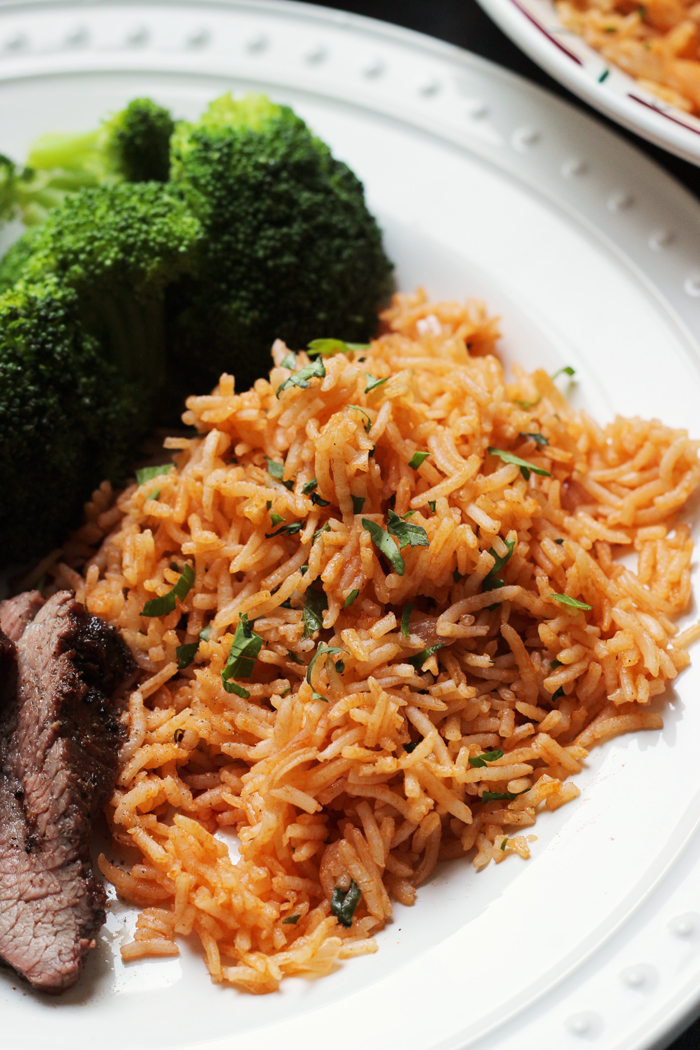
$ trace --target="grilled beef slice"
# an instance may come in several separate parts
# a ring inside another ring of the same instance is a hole
[[[61,992],[76,982],[86,957],[105,918],[103,886],[93,876],[89,847],[92,823],[113,791],[122,736],[118,706],[110,698],[134,672],[134,663],[124,643],[115,630],[86,611],[70,592],[59,592],[45,603],[17,641],[17,690],[0,712],[0,956],[36,988],[48,992]]]
[[[0,630],[13,642],[18,642],[27,626],[34,618],[44,603],[44,599],[39,591],[34,590],[22,593],[15,597],[0,602]]]

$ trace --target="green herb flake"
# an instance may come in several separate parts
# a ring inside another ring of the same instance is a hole
[[[552,695],[551,700],[554,701],[559,699],[566,694],[564,694],[564,690],[561,685]]]
[[[379,378],[378,380],[365,371],[365,375],[367,379],[367,385],[365,389],[365,395],[387,382],[387,378]]]
[[[420,451],[416,451],[409,461],[409,466],[416,471],[431,454],[430,452]]]
[[[296,924],[301,917],[299,913],[294,915],[285,917],[282,921],[282,924]]]
[[[183,601],[194,584],[195,574],[191,566],[185,565],[178,580],[169,592],[164,595],[146,602],[140,614],[149,617],[158,617],[166,615],[174,611],[176,607],[176,599]]]
[[[454,583],[458,583],[461,581],[462,577],[457,568],[455,568],[453,572],[453,579]]]
[[[331,357],[338,353],[344,353],[359,352],[371,349],[371,344],[364,344],[348,342],[339,339],[325,338],[320,338],[311,341],[308,345],[307,352],[308,356],[319,356]]]
[[[558,659],[552,659],[554,660],[550,660],[549,664],[550,670],[553,670],[563,665],[562,664]]]
[[[516,793],[510,792],[484,791],[481,796],[481,801],[486,802],[506,800],[511,801],[518,797],[518,795],[525,792],[518,792]]]
[[[156,477],[170,474],[174,467],[172,463],[155,466],[148,466],[135,471],[136,480],[139,487],[148,481]],[[161,490],[157,489],[148,497],[145,502],[158,499]]]
[[[331,531],[330,523],[326,522],[323,526],[314,533],[312,539],[312,543],[315,542],[318,537],[324,533]]]
[[[247,614],[241,612],[226,663],[221,672],[221,679],[226,691],[240,696],[247,699],[250,695],[248,691],[239,686],[233,679],[250,677],[263,644],[263,638],[253,632],[252,627],[249,623]]]
[[[598,78],[598,83],[603,83],[607,79],[610,74],[610,69],[604,69],[601,73]]]
[[[395,571],[399,576],[403,576],[405,571],[405,564],[399,550],[393,540],[389,535],[382,527],[368,519],[362,518],[362,525],[369,533],[373,543],[377,549],[387,557]]]
[[[309,380],[313,378],[325,378],[326,372],[322,358],[318,356],[317,360],[303,367],[298,371],[293,374],[278,387],[276,394],[278,399],[283,391],[292,386],[296,386],[302,388],[308,388],[310,384]]]
[[[527,401],[515,399],[513,403],[517,404],[520,407],[524,410],[527,411],[539,404],[542,399],[543,398],[539,397],[532,401]]]
[[[352,605],[359,595],[359,589],[353,589],[348,595],[345,600],[344,604],[344,608],[348,608]]]
[[[273,512],[270,515],[270,519],[273,526],[279,524],[285,520],[283,516]]]
[[[296,367],[296,356],[293,352],[289,352],[282,360],[280,363],[280,367],[284,367],[291,371],[294,371]]]
[[[297,534],[304,528],[305,522],[301,521],[297,521],[289,524],[286,524],[270,534],[265,534],[265,538],[272,538],[281,535],[291,536]]]
[[[585,610],[592,610],[593,606],[565,594],[561,594],[549,593],[549,597],[551,597],[565,605],[576,609]]]
[[[268,467],[268,473],[273,479],[280,481],[290,492],[293,488],[294,484],[292,480],[283,481],[284,468],[284,464],[281,464],[267,457],[265,457]]]
[[[436,501],[434,500],[432,501],[428,501],[428,505],[432,513],[435,513],[436,509]]]
[[[352,495],[351,497],[353,506],[353,513],[358,514],[362,512],[363,507],[366,500],[366,497]]]
[[[401,550],[408,545],[412,547],[417,546],[429,546],[429,540],[426,531],[421,527],[410,523],[398,516],[391,508],[388,512],[388,533],[394,536],[398,539]]]
[[[324,507],[330,505],[330,501],[324,499],[314,492],[310,496],[311,502],[315,505],[320,507]]]
[[[200,639],[208,642],[209,641],[212,625],[210,622],[199,634]]]
[[[418,741],[414,742],[412,741],[403,745],[405,753],[409,754],[413,752],[419,743]]]
[[[508,837],[504,837],[501,843],[500,848],[501,851],[505,851],[507,843],[508,843],[509,839]]]
[[[322,642],[307,667],[306,680],[309,685],[312,685],[311,675],[316,662],[319,657],[325,657],[329,655],[334,655],[343,652],[348,652],[348,650],[342,647],[324,647]]]
[[[304,575],[305,576],[309,569],[308,563],[307,565],[303,565],[301,566],[299,571],[301,572],[303,578]]]
[[[551,476],[550,472],[504,450],[489,446],[487,451],[491,454],[500,458],[503,462],[519,466],[522,475],[526,481],[530,479],[530,474],[533,473],[543,476]]]
[[[283,692],[279,694],[280,698],[283,698],[287,696],[291,691],[291,686],[288,686]]]
[[[345,669],[344,661],[340,660],[335,663],[335,669],[338,674],[343,674]]]
[[[316,478],[312,478],[302,486],[301,491],[303,495],[308,495],[312,492],[317,488],[318,482]]]
[[[176,653],[178,670],[183,670],[192,664],[199,645],[199,641],[181,645],[176,648]]]
[[[289,658],[292,662],[296,664],[303,665],[303,661],[297,656],[297,654],[290,650],[287,650],[287,654]]]
[[[404,637],[408,638],[410,635],[410,620],[414,605],[413,603],[408,603],[403,610],[401,620],[401,632]]]
[[[523,438],[532,440],[539,446],[545,446],[549,445],[549,441],[543,434],[536,432],[519,432],[519,436]]]
[[[331,900],[331,912],[345,928],[350,928],[355,911],[362,897],[361,891],[356,882],[352,880],[349,888],[346,892],[338,887],[334,889]]]
[[[571,366],[564,366],[558,370],[553,374],[551,378],[554,382],[560,375],[564,374],[572,378],[575,374],[575,369]]]
[[[486,768],[487,764],[503,757],[504,753],[502,749],[496,749],[491,751],[482,753],[481,755],[470,757],[468,761],[471,766],[479,768]]]
[[[408,659],[408,662],[415,668],[420,671],[427,660],[430,657],[439,650],[443,648],[445,643],[438,643],[421,651]]]
[[[355,410],[359,412],[365,417],[366,421],[363,425],[365,430],[368,435],[372,426],[372,422],[371,418],[367,412],[361,407],[350,403],[347,407],[351,409]]]
[[[504,542],[507,549],[507,553],[504,557],[497,554],[493,547],[488,551],[495,560],[493,566],[487,575],[485,580],[495,577],[502,570],[509,560],[515,547],[515,541],[506,539]],[[488,587],[485,589],[493,589]]]
[[[315,632],[323,628],[323,613],[328,607],[327,597],[324,591],[311,587],[306,592],[302,615],[304,626],[303,639],[307,638]]]
[[[564,538],[558,538],[554,540],[555,543],[559,545],[563,545],[564,541]]]

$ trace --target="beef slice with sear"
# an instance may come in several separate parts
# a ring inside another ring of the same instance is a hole
[[[93,875],[90,854],[91,825],[113,791],[121,742],[120,705],[111,698],[134,673],[134,663],[126,646],[114,628],[88,613],[70,592],[59,592],[47,601],[24,630],[17,644],[17,689],[0,714],[0,956],[36,988],[48,992],[62,992],[77,980],[87,955],[105,918],[103,885]]]

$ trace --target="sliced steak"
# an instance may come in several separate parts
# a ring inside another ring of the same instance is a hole
[[[27,626],[35,617],[44,604],[44,599],[38,590],[23,593],[13,598],[0,602],[0,629],[11,641],[18,642]]]
[[[17,670],[17,653],[15,644],[0,630],[0,712],[8,704],[12,702],[16,693]]]
[[[122,739],[118,704],[110,698],[135,672],[131,654],[115,630],[86,611],[70,592],[59,592],[43,605],[17,642],[17,696],[0,713],[0,956],[39,989],[57,993],[74,984],[104,919],[105,893],[92,871],[89,846],[93,820],[108,800],[116,779],[118,752]]]

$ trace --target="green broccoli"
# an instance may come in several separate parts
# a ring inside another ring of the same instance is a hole
[[[10,289],[20,278],[33,252],[37,237],[40,231],[40,226],[31,226],[10,247],[0,261],[0,294]]]
[[[63,539],[66,529],[75,521],[81,503],[104,478],[119,479],[137,448],[142,425],[139,393],[104,356],[97,341],[85,332],[80,321],[78,295],[52,276],[34,285],[21,282],[0,298],[0,493],[0,562],[19,562],[44,554]]]
[[[99,340],[104,357],[117,365],[128,379],[139,380],[151,400],[165,379],[164,303],[166,287],[193,268],[201,235],[200,225],[177,192],[158,182],[112,184],[86,189],[72,195],[49,214],[44,224],[25,246],[14,248],[20,258],[10,256],[0,272],[0,286],[7,268],[30,283],[54,274],[64,287],[77,291],[80,315],[86,329]]]
[[[170,342],[173,365],[181,372],[183,388],[200,391],[210,387],[224,370],[235,373],[238,389],[243,389],[268,370],[270,345],[277,336],[296,349],[314,338],[331,335],[360,343],[375,333],[378,306],[391,290],[392,267],[383,250],[380,230],[365,204],[362,184],[345,164],[334,159],[330,151],[288,107],[274,104],[262,96],[250,96],[238,101],[227,95],[213,102],[197,123],[177,123],[171,142],[171,178],[183,192],[193,213],[201,220],[203,233],[199,272],[169,291]]]
[[[49,134],[38,139],[30,149],[25,168],[20,170],[8,158],[0,156],[0,220],[19,216],[27,226],[42,223],[50,209],[62,202],[68,195],[86,187],[119,182],[167,181],[169,170],[169,144],[174,125],[170,112],[148,99],[134,99],[126,108],[107,120],[97,130],[76,134]]]

